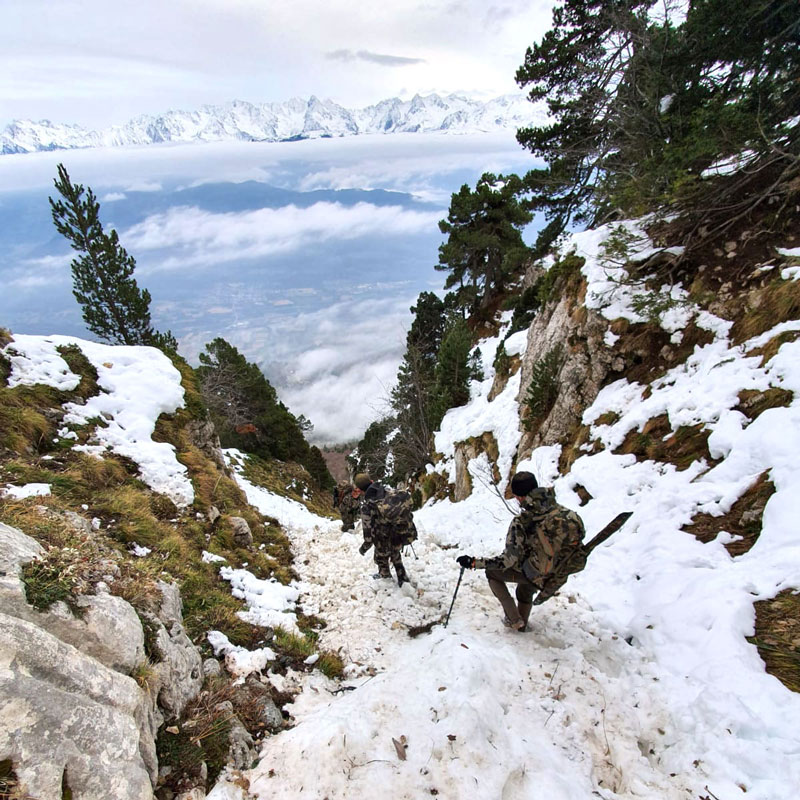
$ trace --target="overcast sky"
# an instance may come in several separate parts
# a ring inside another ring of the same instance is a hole
[[[76,123],[96,127],[122,123],[132,117],[238,99],[254,102],[282,101],[294,96],[328,98],[349,107],[366,105],[394,95],[409,97],[415,93],[463,91],[489,97],[518,90],[513,78],[527,48],[549,25],[552,0],[390,0],[382,2],[347,0],[0,0],[0,127],[17,118]]]

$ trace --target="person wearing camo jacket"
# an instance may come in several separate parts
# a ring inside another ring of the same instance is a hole
[[[417,538],[413,520],[409,522],[410,514],[410,501],[408,511],[391,524],[387,524],[381,511],[383,504],[387,503],[389,496],[385,487],[371,480],[367,474],[359,473],[354,480],[357,488],[363,495],[361,506],[362,531],[364,540],[358,551],[363,555],[374,546],[373,558],[378,570],[375,578],[391,578],[389,563],[394,567],[399,587],[409,581],[402,559],[401,549],[407,543]]]
[[[553,488],[538,487],[534,474],[525,471],[514,474],[510,487],[521,508],[521,513],[512,520],[508,530],[504,552],[497,557],[485,558],[462,555],[455,560],[464,569],[485,569],[490,589],[498,599],[504,611],[504,624],[513,630],[525,631],[532,608],[534,593],[542,589],[546,581],[553,580],[559,572],[568,569],[575,572],[574,554],[579,553],[584,534],[584,525],[577,513],[557,504]],[[507,583],[516,583],[516,603],[509,593]]]
[[[355,520],[358,516],[361,503],[362,493],[355,487],[348,484],[341,487],[339,491],[339,500],[338,507],[342,521],[342,531],[349,531],[354,529]]]

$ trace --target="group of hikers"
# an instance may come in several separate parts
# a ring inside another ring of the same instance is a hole
[[[578,514],[556,502],[553,488],[540,487],[533,473],[522,471],[512,477],[510,488],[520,507],[520,512],[512,521],[508,529],[504,551],[499,555],[487,558],[464,554],[457,557],[456,562],[463,569],[484,569],[491,590],[502,606],[505,625],[514,631],[525,631],[532,608],[552,596],[564,583],[569,575],[585,567],[587,551],[583,545],[584,527]],[[409,580],[402,559],[401,549],[417,540],[417,534],[412,515],[412,497],[407,491],[390,491],[363,472],[354,478],[354,485],[339,485],[334,492],[334,506],[340,510],[344,530],[353,530],[358,514],[362,523],[363,542],[358,551],[363,555],[374,547],[374,561],[378,569],[375,578],[391,578],[390,562],[394,568],[399,587]],[[516,584],[515,599],[509,593],[508,583]]]

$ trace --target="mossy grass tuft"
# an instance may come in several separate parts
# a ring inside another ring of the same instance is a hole
[[[768,472],[763,472],[738,499],[725,514],[716,516],[705,513],[696,515],[690,525],[686,525],[682,528],[704,543],[712,541],[723,531],[735,537],[732,541],[728,541],[725,546],[731,556],[739,556],[749,551],[761,535],[763,511],[768,501],[775,491],[775,486],[768,478]]]
[[[72,372],[80,377],[80,384],[73,392],[85,400],[100,393],[100,388],[98,384],[98,374],[96,369],[77,344],[59,346],[57,350]]]
[[[614,452],[618,454],[634,454],[639,461],[648,460],[674,464],[679,471],[685,470],[695,462],[702,459],[709,465],[716,463],[711,457],[708,448],[708,441],[711,431],[702,425],[688,426],[681,426],[673,432],[668,416],[663,414],[647,421],[641,430],[636,429],[629,431],[624,441]]]
[[[298,669],[304,669],[308,668],[302,663],[311,655],[319,652],[319,657],[313,666],[318,669],[329,678],[342,678],[344,666],[342,659],[335,653],[328,651],[320,652],[317,643],[318,633],[308,630],[302,635],[294,634],[278,626],[276,629],[273,642],[276,649],[294,662],[293,666]]]

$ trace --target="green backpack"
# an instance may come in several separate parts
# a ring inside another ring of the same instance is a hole
[[[389,533],[392,545],[400,547],[410,544],[418,538],[416,527],[413,520],[413,503],[411,495],[405,490],[387,491],[384,496],[372,502],[372,524]]]

